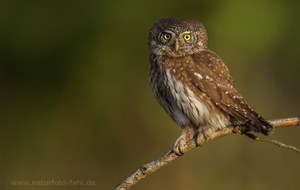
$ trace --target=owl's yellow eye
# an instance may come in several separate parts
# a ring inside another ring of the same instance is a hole
[[[191,35],[189,34],[185,34],[183,37],[185,41],[189,41],[191,39]]]
[[[171,34],[167,33],[166,32],[163,36],[164,39],[166,40],[170,40],[171,36]]]

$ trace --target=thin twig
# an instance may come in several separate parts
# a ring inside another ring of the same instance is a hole
[[[150,174],[156,171],[175,160],[179,157],[176,153],[171,150],[162,156],[155,160],[143,165],[134,172],[117,186],[114,190],[127,190],[133,186],[137,183],[142,179],[146,177]],[[285,127],[291,127],[300,126],[300,118],[287,118],[283,119],[278,119],[269,121],[274,128]],[[236,133],[237,132],[235,127],[228,127],[224,129],[216,132],[212,134],[209,138],[203,139],[200,143],[200,145],[213,140],[227,135]],[[269,140],[262,138],[260,138],[251,133],[256,138],[253,140],[258,140],[258,141],[270,143],[274,144],[283,148],[291,149],[299,153],[300,153],[300,150],[295,147],[279,142],[275,140]],[[196,144],[194,138],[187,143],[187,145],[184,150],[181,151],[184,153],[186,153],[196,147]],[[249,133],[246,133],[247,136],[253,139]]]
[[[289,149],[298,152],[296,153],[300,153],[300,149],[297,148],[297,147],[290,145],[286,145],[286,144],[276,140],[272,139],[268,139],[263,137],[259,137],[252,133],[246,133],[245,135],[250,138],[256,141],[264,142],[273,144],[283,148]]]

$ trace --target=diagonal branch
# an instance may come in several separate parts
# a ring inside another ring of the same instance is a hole
[[[142,179],[146,177],[150,174],[156,171],[175,160],[179,157],[176,153],[170,150],[162,156],[155,160],[143,165],[134,172],[117,186],[114,190],[126,190],[132,187]],[[274,128],[285,127],[291,127],[300,126],[300,118],[287,118],[283,119],[278,119],[269,121]],[[236,133],[240,131],[236,131],[236,127],[230,126],[214,133],[209,137],[201,140],[200,145],[213,140],[227,135]],[[283,144],[283,143],[273,140],[269,140],[257,137],[251,133],[248,133],[245,135],[254,140],[275,144],[279,146],[284,148],[288,148],[294,150],[299,153],[299,149],[295,147]],[[184,154],[196,147],[196,144],[194,138],[188,142],[186,147],[183,151]]]

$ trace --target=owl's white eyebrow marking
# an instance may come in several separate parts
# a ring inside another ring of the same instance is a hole
[[[194,75],[198,77],[199,79],[203,79],[203,76],[200,74],[195,72]]]

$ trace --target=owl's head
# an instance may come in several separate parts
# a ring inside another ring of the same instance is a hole
[[[173,57],[178,57],[193,54],[198,52],[204,49],[207,49],[208,41],[207,35],[204,27],[202,23],[196,20],[186,19],[179,19],[171,18],[169,19],[162,19],[153,24],[152,28],[150,30],[148,40],[148,45],[150,52],[159,55],[165,55]]]

